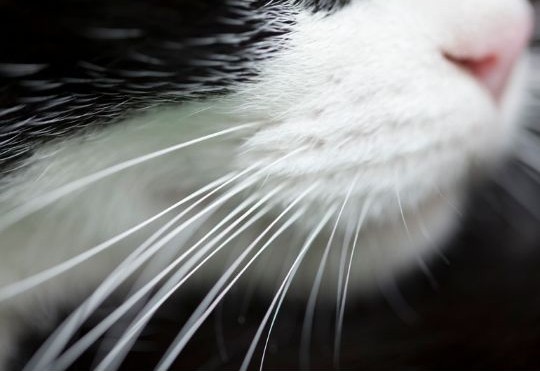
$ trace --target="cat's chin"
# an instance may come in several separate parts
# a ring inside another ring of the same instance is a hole
[[[324,300],[335,300],[336,290],[348,269],[350,269],[349,292],[352,297],[370,295],[389,284],[395,283],[403,276],[416,271],[424,271],[429,277],[429,265],[433,259],[444,259],[444,248],[446,243],[455,233],[462,221],[465,197],[463,191],[458,191],[432,194],[414,207],[397,208],[394,215],[381,218],[380,214],[368,212],[365,201],[351,200],[347,207],[334,207],[335,212],[313,244],[301,265],[295,279],[295,288],[290,294],[301,298],[309,295],[316,280],[317,273],[323,267],[324,271],[320,293]],[[302,243],[286,240],[273,246],[271,256],[265,259],[265,270],[256,273],[267,289],[275,291],[276,277],[283,268],[284,257],[294,252],[295,257],[300,251]],[[332,207],[326,206],[312,206],[297,227],[303,228],[305,237],[312,232]]]

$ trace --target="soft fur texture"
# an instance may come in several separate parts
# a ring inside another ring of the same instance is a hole
[[[247,274],[262,282],[260,290],[272,293],[293,261],[286,255],[302,256],[303,239],[319,227],[323,228],[294,279],[300,285],[290,294],[306,298],[320,289],[323,298],[331,299],[344,276],[340,273],[341,245],[353,242],[357,247],[352,266],[349,295],[354,296],[391,282],[405,271],[423,269],[458,227],[468,187],[496,166],[515,141],[528,72],[525,59],[516,67],[510,84],[499,103],[472,75],[447,59],[446,54],[484,55],[485,40],[499,42],[515,31],[500,26],[526,24],[531,12],[526,1],[504,0],[393,0],[369,1],[355,0],[337,7],[319,3],[279,2],[256,6],[267,23],[266,33],[247,46],[240,60],[245,76],[217,69],[212,76],[196,76],[199,84],[188,102],[166,104],[145,100],[151,107],[141,113],[143,103],[137,103],[124,119],[114,110],[115,119],[95,131],[85,117],[83,130],[69,125],[70,138],[55,133],[53,141],[24,140],[11,147],[17,157],[25,149],[24,158],[10,164],[2,185],[0,282],[5,302],[0,310],[0,360],[6,360],[21,328],[16,321],[35,321],[46,329],[60,307],[82,301],[131,251],[175,214],[171,213],[122,240],[88,261],[29,291],[10,298],[10,285],[65,261],[119,235],[222,176],[244,175],[192,209],[184,221],[244,181],[248,183],[229,198],[166,242],[144,278],[154,276],[246,201],[250,201],[229,222],[250,216],[240,216],[261,199],[269,210],[234,241],[231,253],[222,252],[189,281],[191,287],[213,283],[240,253],[260,236],[269,237],[265,229],[279,217],[278,227],[299,210],[304,212],[261,258],[265,265]],[[103,177],[91,178],[129,160],[231,128],[223,135],[190,145]],[[205,87],[202,81],[226,75],[225,95],[200,98]],[[51,360],[36,358],[30,369],[50,369],[62,349]],[[222,63],[226,51],[219,57],[208,55],[197,63]],[[236,44],[234,35],[223,35],[224,44]],[[82,179],[88,183],[73,192],[69,189]],[[320,277],[316,274],[326,267],[328,274]],[[127,282],[137,282],[139,270]],[[258,33],[266,26],[255,22]],[[57,190],[66,197],[55,197]]]

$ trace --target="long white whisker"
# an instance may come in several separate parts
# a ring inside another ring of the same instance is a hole
[[[336,303],[336,307],[339,308],[341,301],[341,297],[343,293],[343,289],[348,258],[350,251],[349,252],[354,235],[355,227],[354,219],[351,218],[347,224],[345,234],[342,245],[339,264],[338,279],[336,291],[337,291]],[[336,319],[337,321],[337,314]]]
[[[464,218],[464,213],[440,188],[441,187],[437,187],[437,191],[438,193],[456,213],[459,217]]]
[[[354,219],[350,218],[347,225],[343,242],[341,249],[340,260],[339,265],[338,280],[336,290],[336,308],[335,319],[336,327],[339,322],[339,317],[341,309],[341,302],[344,290],[345,281],[345,277],[347,266],[348,257],[350,256],[351,244],[354,238],[355,226],[356,224]],[[338,370],[340,368],[339,365],[340,360],[334,349],[334,369]],[[335,348],[335,340],[334,342],[334,346]]]
[[[312,330],[316,303],[322,281],[323,276],[332,244],[343,213],[358,179],[356,176],[349,188],[335,222],[331,233],[325,248],[310,294],[306,308],[304,319],[300,349],[301,358],[300,362],[303,369],[309,369],[309,351],[311,343]]]
[[[417,318],[416,312],[410,307],[401,293],[399,288],[391,271],[387,274],[383,273],[380,269],[375,269],[375,277],[380,291],[384,296],[388,304],[403,321],[409,323],[413,321]],[[396,181],[396,194],[401,214],[402,220],[405,221],[401,200]],[[377,247],[368,243],[368,248],[370,249],[372,254],[377,254]],[[409,231],[406,222],[404,222],[405,231]]]
[[[229,191],[170,232],[158,242],[154,243],[166,230],[171,223],[167,223],[135,250],[124,262],[119,265],[95,291],[55,332],[34,356],[26,367],[30,370],[35,369],[41,369],[51,362],[62,349],[78,327],[103,301],[113,291],[128,277],[175,237],[207,213],[213,212],[227,201],[254,183],[253,182],[245,182]],[[173,219],[179,220],[198,205],[218,191],[228,183],[226,182],[210,192],[184,210]],[[228,181],[231,182],[249,171],[257,165],[253,165]],[[180,257],[185,259],[190,250]]]
[[[280,227],[238,273],[205,310],[192,325],[186,324],[185,328],[189,329],[184,333],[180,333],[171,346],[156,368],[156,370],[168,370],[171,365],[181,352],[189,340],[217,306],[238,280],[253,263],[267,248],[274,241],[303,215],[303,210],[301,210],[296,213]],[[242,255],[239,259],[243,259]]]
[[[522,208],[537,220],[540,220],[540,216],[537,210],[533,207],[522,197],[520,197],[520,193],[516,192],[510,179],[507,180],[503,179],[497,179],[494,183],[511,198],[513,202],[514,202]]]
[[[229,357],[224,331],[223,325],[224,321],[223,316],[224,316],[223,311],[223,306],[220,306],[216,312],[216,320],[214,323],[214,329],[216,336],[216,344],[218,348],[218,353],[220,357],[222,364],[228,361]]]
[[[66,184],[50,192],[44,194],[18,207],[3,215],[0,219],[0,231],[3,231],[19,221],[64,197],[108,177],[143,163],[191,146],[238,131],[253,127],[257,123],[251,123],[230,128],[198,138],[160,150],[120,163]]]
[[[534,135],[532,140],[530,136],[518,136],[519,144],[515,148],[514,155],[521,161],[537,171],[540,171],[540,161],[538,155],[539,150],[537,140]]]
[[[118,277],[115,276],[116,271],[126,277],[130,275],[160,250],[165,244],[169,242],[192,223],[190,221],[199,219],[210,211],[216,212],[215,210],[236,195],[249,187],[252,183],[244,183],[234,188],[213,202],[207,207],[202,210],[189,220],[176,228],[163,239],[159,242],[155,243],[164,233],[196,207],[230,183],[249,172],[254,167],[251,167],[232,178],[198,200],[173,218],[145,241],[117,267],[109,277],[110,281],[114,283],[113,289],[119,286]],[[107,288],[109,293],[113,290],[104,282],[94,293],[92,297],[98,296],[101,288]]]
[[[187,238],[182,241],[175,240],[174,245],[170,246],[168,251],[160,251],[159,255],[156,255],[153,262],[149,262],[148,265],[137,279],[128,293],[125,297],[128,298],[136,294],[138,290],[155,277],[158,272],[170,265],[170,262],[175,260],[178,257],[179,251],[187,242]],[[228,222],[238,216],[239,213],[245,210],[248,206],[253,204],[257,197],[254,194],[239,205],[229,213],[215,226],[200,239],[197,243],[198,246],[207,239]],[[117,323],[110,329],[108,337],[112,339],[118,339],[129,325],[133,321],[135,317],[133,316],[130,318],[123,319]],[[148,293],[129,310],[134,313],[141,313],[148,300],[150,293]],[[109,342],[104,338],[95,359],[102,359],[109,351]],[[208,221],[206,219],[200,223],[202,225]]]
[[[142,329],[151,317],[152,316],[146,315],[141,318],[136,319],[130,328],[126,332],[122,339],[113,349],[105,359],[101,362],[99,366],[107,367],[108,371],[112,369],[112,362],[116,362],[113,360],[123,358],[122,347],[127,350],[133,339]],[[183,283],[211,257],[225,246],[227,244],[223,243],[219,248],[208,257],[186,277],[181,282],[176,285],[174,289],[169,287],[170,283],[181,278],[185,273],[185,269],[188,264],[187,264],[171,279],[168,282],[154,297],[164,296],[156,304],[152,306],[152,302],[147,304],[147,306],[152,308],[144,312],[151,313],[156,311]],[[299,148],[276,160],[259,171],[255,174],[264,173],[268,169],[283,161],[299,152],[303,151],[303,148]],[[198,253],[200,254],[208,250],[203,250]],[[235,233],[235,237],[240,233]],[[226,242],[228,243],[231,239],[230,238]]]
[[[240,265],[258,244],[283,217],[305,197],[313,190],[314,186],[310,187],[289,205],[243,252],[222,276],[199,305],[171,345],[166,353],[156,368],[157,371],[167,370],[181,352],[187,343],[221,300],[240,278],[245,272],[267,248],[275,238],[291,225],[303,214],[303,210],[296,213],[283,225],[281,229],[272,236],[259,250],[231,281],[223,290],[222,288]]]
[[[423,236],[430,245],[435,246],[435,250],[440,259],[445,263],[443,264],[449,265],[451,264],[449,259],[441,249],[442,248],[438,247],[434,240],[428,231],[428,230],[425,224],[420,215],[417,214],[417,220],[420,231]]]
[[[165,277],[213,234],[250,203],[254,201],[252,197],[244,202],[209,232],[166,267],[150,281],[136,292],[124,303],[114,311],[97,326],[83,337],[60,357],[56,363],[55,369],[63,369],[67,367],[85,350],[93,343],[119,319],[124,315]],[[251,182],[238,187],[230,192],[226,194],[209,206],[215,205],[217,201],[219,206],[249,186]],[[189,220],[171,232],[163,239],[153,246],[151,250],[157,250],[180,232]],[[206,210],[203,210],[193,217],[195,218],[201,215]],[[213,246],[212,242],[208,245]],[[221,235],[216,238],[221,238]]]
[[[202,239],[199,243],[189,249],[185,252],[152,280],[138,291],[135,295],[112,313],[95,328],[77,342],[78,346],[74,346],[68,350],[62,358],[63,362],[67,366],[76,359],[75,355],[78,355],[94,342],[106,331],[114,324],[113,319],[117,320],[130,310],[130,308],[143,298],[161,279],[179,264],[204,241]],[[253,174],[239,186],[220,198],[221,201],[216,201],[193,217],[171,232],[151,248],[156,251],[167,244],[179,233],[211,209],[219,205],[250,186],[258,180],[259,174],[263,174],[267,170],[278,163],[303,150],[303,148],[299,148],[267,165]],[[69,337],[57,337],[54,341],[54,347],[48,342],[41,347],[42,351],[38,351],[26,366],[24,370],[32,370],[41,369],[51,362],[62,349]],[[240,173],[238,176],[252,170],[261,164],[257,163]],[[60,327],[57,331],[61,331]]]
[[[174,240],[174,244],[164,247],[155,256],[151,258],[144,265],[141,274],[137,272],[138,277],[133,276],[135,282],[130,284],[130,288],[128,292],[124,297],[125,300],[133,295],[143,286],[152,279],[165,267],[178,256],[180,251],[193,237],[204,226],[215,213],[214,211],[198,220],[196,224],[180,235]],[[150,292],[141,298],[138,302],[134,304],[128,313],[114,324],[100,340],[100,344],[95,352],[94,360],[101,359],[108,352],[110,344],[116,340],[134,317],[133,316],[140,311],[148,300]]]
[[[112,313],[96,327],[88,333],[66,352],[62,359],[65,365],[69,365],[88,346],[94,342],[108,329],[134,305],[139,301],[167,274],[177,265],[181,263],[197,246],[194,246],[177,259],[166,269],[142,288],[126,302]],[[48,357],[44,357],[39,351],[32,359],[26,368],[27,370],[38,369],[42,366],[49,364],[55,358],[57,353],[62,349],[63,345],[54,348],[46,347],[42,347],[43,351]],[[178,233],[206,212],[207,208],[188,221],[184,223],[153,246],[151,250],[156,251],[173,239]],[[250,177],[249,180],[244,182],[244,186],[236,190],[234,194],[238,193],[252,184],[257,178],[258,174],[262,173],[275,164],[302,150],[301,148],[264,167]],[[258,163],[246,170],[246,172],[260,165]],[[229,193],[223,201],[232,197],[233,193]],[[62,338],[58,337],[56,342],[61,343]],[[218,206],[219,202],[212,204]],[[64,345],[67,337],[64,337]],[[201,239],[200,243],[204,242]]]
[[[420,268],[424,274],[427,278],[433,288],[437,288],[438,284],[436,280],[422,257],[417,253],[417,262]],[[414,243],[410,229],[406,219],[399,190],[396,186],[396,190],[395,190],[399,208],[403,224],[405,228],[406,233],[410,242],[414,245]]]
[[[221,178],[209,184],[179,201],[173,205],[149,218],[135,226],[115,236],[104,242],[89,249],[82,253],[55,266],[19,281],[0,288],[0,302],[5,301],[21,294],[37,286],[66,272],[90,259],[96,255],[102,252],[154,222],[175,209],[226,181],[230,175]]]
[[[57,363],[65,368],[75,360],[86,349],[94,342],[120,318],[137,302],[143,297],[156,285],[157,279],[151,282],[137,292],[127,301],[119,307],[97,326],[63,355],[59,359]],[[225,242],[220,246],[223,246],[235,237],[243,232],[248,227],[266,213],[269,209],[265,209],[256,214],[246,225],[246,228],[241,228]],[[146,321],[151,318],[147,316],[141,320],[140,316],[135,319],[134,323],[138,325],[131,336],[135,338],[138,330],[143,328]],[[180,280],[177,273],[174,277],[169,280],[171,282]],[[181,273],[186,277],[184,269]],[[193,269],[189,274],[190,277],[194,271]],[[154,301],[147,303],[146,307]],[[145,313],[144,309],[139,312]],[[156,306],[155,310],[159,309]],[[163,277],[159,277],[161,280]],[[186,281],[184,279],[182,283]],[[139,321],[146,320],[143,322]],[[214,241],[218,239],[217,237]],[[130,341],[128,340],[126,344]]]
[[[331,208],[325,215],[320,222],[311,233],[306,240],[292,266],[277,291],[275,296],[266,313],[252,341],[241,366],[240,371],[246,371],[248,368],[263,331],[270,317],[271,313],[275,310],[273,321],[276,319],[285,296],[305,256],[316,238],[335,212],[335,208]]]
[[[355,234],[348,265],[343,288],[343,293],[341,297],[341,303],[339,307],[339,313],[334,342],[334,363],[339,365],[339,358],[340,354],[344,319],[345,307],[348,293],[350,277],[359,237],[361,229],[365,221],[371,205],[372,199],[368,197],[365,202],[361,211],[356,228]]]
[[[216,248],[201,261],[197,263],[217,242],[240,224],[243,220],[271,198],[276,193],[275,192],[262,199],[227,228],[209,244],[205,246],[199,251],[168,280],[145,306],[141,311],[141,314],[136,318],[125,332],[121,339],[103,360],[98,367],[105,370],[115,370],[124,356],[138,336],[156,311],[194,274],[214,256],[225,247],[234,239],[262,217],[268,213],[272,207],[271,205],[267,206],[257,213]]]

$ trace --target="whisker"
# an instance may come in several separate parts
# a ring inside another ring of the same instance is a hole
[[[82,253],[55,266],[19,281],[0,288],[0,302],[6,301],[48,281],[72,269],[111,247],[159,219],[177,208],[226,181],[231,175],[227,175],[209,184],[179,201],[173,205],[149,218],[124,232],[121,233],[102,243],[91,248]]]
[[[418,318],[418,313],[411,307],[402,294],[394,277],[390,275],[383,277],[380,274],[377,278],[377,284],[386,301],[400,319],[407,324],[413,324]]]
[[[160,241],[142,254],[138,255],[133,253],[130,257],[131,261],[126,261],[116,268],[88,299],[83,302],[53,334],[35,355],[26,367],[31,370],[34,369],[41,369],[52,361],[63,348],[77,329],[102,302],[111,293],[132,273],[136,270],[155,253],[175,236],[211,209],[225,202],[228,198],[224,199],[222,197],[182,224]],[[147,246],[155,240],[163,230],[162,228],[139,247],[136,252]],[[166,273],[164,270],[158,277],[162,278]],[[180,257],[185,259],[189,251]],[[189,209],[180,214],[185,215]],[[155,285],[159,282],[154,279]],[[231,194],[229,198],[235,196]]]
[[[244,294],[244,298],[239,306],[239,319],[246,320],[248,311],[251,302],[256,293],[257,285],[260,279],[264,279],[263,274],[253,277],[247,284],[243,290]],[[293,249],[288,249],[287,254],[283,260],[283,266],[279,273],[276,277],[281,277],[287,274],[289,264],[292,264],[297,255]],[[299,240],[301,240],[304,233],[299,228],[296,232],[294,237],[291,237],[290,245],[294,246],[298,244]],[[279,280],[275,286],[275,291],[279,286]],[[260,261],[261,266],[264,266],[264,261]]]
[[[458,208],[458,206],[454,204],[446,194],[438,187],[437,186],[437,191],[439,194],[446,202],[456,213],[459,217],[464,218],[464,212]]]
[[[339,316],[341,309],[341,302],[344,290],[345,278],[346,271],[348,258],[350,255],[350,249],[352,241],[354,237],[355,227],[355,223],[353,218],[350,218],[346,228],[345,234],[342,245],[339,265],[338,280],[336,290],[336,308],[335,319],[336,327],[339,322]],[[339,363],[340,361],[336,351],[334,348],[334,368],[339,370]]]
[[[134,277],[135,283],[131,284],[128,292],[124,297],[124,301],[136,293],[138,289],[142,287],[160,272],[163,267],[165,267],[178,256],[180,249],[187,244],[198,231],[207,223],[214,213],[210,213],[198,220],[194,226],[174,239],[174,243],[169,246],[164,246],[161,251],[145,263],[139,277]],[[134,317],[135,313],[139,313],[142,309],[150,294],[148,293],[132,306],[132,308],[104,334],[96,351],[94,359],[101,359],[108,351],[108,346],[118,338]]]
[[[129,349],[129,346],[136,337],[138,333],[142,330],[151,317],[147,313],[153,313],[193,274],[214,255],[226,245],[233,238],[230,238],[213,252],[176,285],[172,288],[169,287],[170,283],[179,280],[185,273],[185,265],[180,271],[180,276],[175,275],[154,297],[164,296],[152,307],[150,302],[147,306],[151,306],[151,309],[145,310],[146,314],[141,318],[135,320],[136,323],[132,324],[131,330],[127,330],[125,335],[126,339],[119,343],[115,347],[109,354],[116,353],[115,358],[119,353],[122,358],[121,351],[122,347]],[[276,160],[257,172],[256,174],[264,174],[265,171],[278,163],[283,161],[299,152],[304,150],[304,148],[299,148]],[[101,365],[106,363],[108,370],[112,369],[111,363],[113,357],[105,357],[109,358],[102,361]],[[233,235],[234,238],[239,234],[240,230]],[[276,188],[274,193],[280,190],[280,188]],[[205,248],[204,252],[209,250]],[[165,294],[161,292],[165,290]]]
[[[508,195],[512,200],[514,202],[532,217],[536,220],[540,222],[540,212],[534,208],[531,204],[524,200],[520,192],[516,192],[514,188],[512,183],[508,180],[502,179],[498,179],[494,181],[500,190],[504,191],[506,195]]]
[[[445,264],[448,266],[452,265],[451,264],[450,260],[438,245],[428,231],[428,230],[423,220],[419,214],[417,212],[417,221],[419,229],[423,237],[427,240],[430,245],[434,247],[436,253],[443,262]]]
[[[275,307],[274,316],[272,322],[272,326],[275,321],[287,292],[299,268],[311,246],[318,235],[334,214],[337,208],[331,208],[323,217],[321,221],[314,229],[308,237],[299,252],[299,253],[277,291],[252,341],[241,366],[239,371],[246,371],[248,368],[263,331]]]
[[[516,163],[520,170],[524,172],[528,177],[529,179],[533,180],[536,184],[540,183],[540,171],[534,167],[527,163],[523,161],[518,159],[518,160],[514,162]]]
[[[372,198],[368,197],[363,206],[357,223],[350,255],[344,282],[343,291],[341,298],[341,303],[339,307],[339,313],[334,342],[334,363],[339,365],[339,361],[340,355],[343,330],[344,317],[347,298],[352,267],[357,247],[361,229],[364,224],[372,202]]]
[[[302,369],[309,369],[309,352],[311,344],[311,339],[316,303],[320,289],[324,272],[328,259],[329,254],[343,213],[358,179],[356,175],[348,190],[346,196],[342,204],[327,243],[313,284],[305,311],[300,348],[300,364]]]
[[[516,147],[514,154],[517,159],[528,166],[533,169],[537,172],[540,172],[540,165],[539,156],[540,152],[538,148],[538,138],[534,136],[521,136],[518,137],[519,143]]]
[[[417,263],[420,268],[428,280],[433,289],[437,289],[439,285],[423,258],[416,252],[416,257]],[[405,215],[400,194],[398,189],[396,186],[396,196],[400,211],[402,222],[404,226],[407,236],[412,245],[414,245],[414,241],[408,224]]]
[[[223,305],[221,305],[216,312],[216,320],[214,325],[214,329],[216,336],[216,341],[218,349],[219,356],[223,364],[229,360],[229,355],[226,342],[224,331]]]
[[[157,371],[169,369],[172,364],[181,352],[189,340],[211,313],[238,280],[253,263],[266,249],[274,241],[304,214],[304,210],[301,210],[296,213],[277,230],[242,269],[221,292],[207,308],[193,325],[184,327],[188,329],[184,334],[180,333],[171,346],[156,368]],[[240,259],[248,255],[244,254],[238,261],[240,264]]]
[[[221,300],[247,270],[275,239],[303,215],[304,210],[301,210],[296,213],[275,233],[266,242],[244,266],[224,289],[222,289],[234,272],[257,245],[284,216],[315,188],[311,186],[292,202],[283,211],[242,253],[220,278],[191,316],[182,329],[177,337],[173,342],[156,368],[159,371],[168,369],[181,352],[187,343]]]
[[[68,365],[72,363],[84,350],[94,342],[120,318],[124,315],[154,287],[167,274],[185,259],[187,255],[196,249],[205,240],[203,238],[178,258],[159,274],[142,288],[127,301],[114,311],[96,327],[82,338],[62,356],[62,362]],[[303,150],[303,148],[299,148],[267,165],[248,178],[244,183],[252,184],[251,180],[256,179],[259,174],[264,174],[264,172],[276,164]],[[216,243],[229,231],[230,227],[223,234],[223,232],[201,251],[206,252]],[[177,233],[174,231],[164,238],[170,241]],[[183,275],[185,272],[185,266],[180,271]],[[218,249],[223,248],[227,243],[223,243]],[[174,275],[176,281],[182,277]],[[234,235],[235,238],[241,232],[238,231]],[[228,243],[233,238],[229,238],[226,242]],[[249,169],[259,165],[255,164]],[[195,272],[192,272],[188,275],[190,276]],[[218,230],[215,227],[213,231]],[[196,257],[201,255],[200,252]]]
[[[177,259],[166,269],[161,272],[151,281],[137,292],[133,297],[112,313],[95,328],[83,337],[77,344],[83,344],[87,347],[94,342],[108,329],[112,326],[111,322],[114,317],[117,321],[134,305],[139,301],[167,274],[177,265],[181,263],[186,257],[200,245],[203,241],[199,241],[199,243],[189,249]],[[68,339],[58,337],[54,348],[47,342],[42,347],[43,351],[38,351],[26,366],[25,370],[41,369],[45,365],[51,362],[61,350]],[[224,200],[223,197],[227,197],[226,200],[239,193],[253,184],[258,178],[259,174],[263,174],[267,170],[276,164],[303,150],[299,148],[267,165],[253,174],[245,180],[241,186],[227,195],[223,196],[220,200]],[[156,251],[170,241],[181,231],[195,220],[207,212],[212,207],[219,205],[219,202],[215,202],[205,209],[173,231],[152,247],[152,251]],[[73,362],[75,353],[84,351],[83,346],[79,346],[76,351],[69,352],[69,357],[62,357]],[[257,163],[240,173],[237,177],[261,165]],[[59,346],[62,341],[63,345]],[[46,353],[47,357],[43,357]]]
[[[21,220],[66,196],[108,177],[138,165],[194,145],[235,132],[254,127],[257,123],[249,123],[230,128],[179,144],[175,145],[117,164],[71,182],[35,198],[28,202],[4,214],[0,219],[0,232],[8,228]]]
[[[131,324],[120,339],[121,339],[107,355],[100,364],[101,369],[108,370],[113,370],[118,367],[125,354],[131,347],[133,343],[157,310],[194,274],[214,256],[225,247],[235,238],[270,211],[271,205],[264,208],[249,220],[202,260],[197,265],[197,261],[217,242],[224,236],[232,230],[251,213],[270,198],[262,200],[253,207],[218,236],[213,242],[202,249],[192,258],[172,277],[166,282],[154,296],[152,300],[146,304],[141,313]],[[191,268],[196,264],[195,268]]]
[[[165,277],[213,234],[237,214],[248,206],[252,202],[254,198],[250,198],[243,203],[232,212],[209,232],[181,255],[166,267],[149,282],[134,293],[130,298],[114,311],[91,331],[89,332],[68,350],[57,360],[55,369],[63,369],[67,367],[104,333],[112,326],[146,295]],[[209,249],[222,238],[224,234],[228,233],[229,229],[212,240],[202,251],[203,253]],[[233,223],[233,226],[239,223]]]
[[[401,198],[400,193],[397,187],[396,187],[395,191],[398,204],[403,225],[405,229],[407,235],[410,240],[412,240],[411,233],[407,222],[405,216]]]

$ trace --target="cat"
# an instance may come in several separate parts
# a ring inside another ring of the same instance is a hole
[[[492,174],[500,174],[507,154],[523,145],[522,113],[530,78],[525,50],[533,30],[533,10],[525,0],[352,0],[348,1],[170,0],[59,1],[52,3],[7,0],[0,2],[2,22],[0,77],[3,89],[0,98],[1,167],[0,360],[6,368],[31,370],[98,369],[158,369],[207,367],[185,355],[206,350],[208,339],[187,351],[188,344],[226,297],[236,297],[236,317],[252,296],[267,298],[254,326],[231,363],[243,370],[267,363],[274,322],[285,316],[286,298],[301,306],[299,364],[286,362],[279,367],[339,367],[347,301],[376,299],[379,291],[405,324],[423,318],[402,296],[399,288],[413,272],[422,272],[433,287],[438,286],[434,272],[445,247],[467,222],[461,212],[472,202],[471,190]],[[130,350],[163,305],[168,307],[177,329],[160,348],[129,366]],[[330,357],[312,351],[317,331],[335,323]],[[219,360],[210,367],[219,368],[228,362],[227,349],[235,341],[223,335]],[[360,365],[375,353],[347,356],[342,365]],[[354,314],[361,334],[369,316]],[[412,366],[405,359],[389,367]],[[316,319],[327,311],[325,325]],[[384,357],[373,364],[385,366]]]

